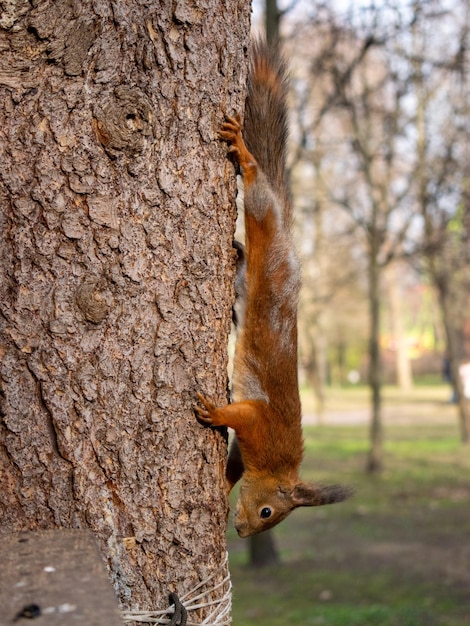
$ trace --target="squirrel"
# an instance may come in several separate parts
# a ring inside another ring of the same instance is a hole
[[[239,116],[227,117],[218,135],[229,144],[228,151],[240,167],[243,183],[237,202],[243,197],[245,220],[245,249],[237,244],[238,267],[245,275],[236,278],[240,284],[237,290],[243,296],[242,313],[236,316],[238,325],[232,386],[233,403],[217,408],[210,399],[199,392],[195,413],[200,422],[217,427],[224,426],[232,428],[236,435],[230,450],[226,470],[227,492],[240,480],[240,493],[235,512],[235,526],[240,537],[247,537],[273,527],[284,519],[295,507],[324,505],[341,501],[350,496],[350,489],[340,485],[321,486],[303,483],[298,474],[303,455],[303,442],[298,377],[297,348],[297,305],[300,286],[300,271],[291,233],[292,211],[286,170],[287,114],[286,98],[287,88],[286,65],[277,51],[261,40],[253,43],[248,79],[243,137]]]

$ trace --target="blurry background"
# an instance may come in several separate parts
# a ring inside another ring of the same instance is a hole
[[[235,587],[234,623],[243,624],[411,625],[470,625],[470,93],[470,5],[467,0],[363,2],[290,0],[276,4],[270,1],[254,3],[254,31],[263,31],[268,22],[268,37],[279,37],[291,69],[290,116],[291,120],[290,173],[296,220],[296,236],[303,267],[303,286],[299,314],[299,345],[306,444],[305,479],[354,483],[358,494],[348,503],[316,510],[297,511],[269,537],[257,539],[248,552],[245,541],[231,537],[232,574]]]

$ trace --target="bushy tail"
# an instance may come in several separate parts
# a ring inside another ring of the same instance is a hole
[[[277,48],[269,46],[262,40],[254,40],[251,47],[251,60],[248,79],[244,126],[244,138],[249,150],[253,155],[283,204],[284,208],[284,219],[287,225],[291,219],[291,208],[289,188],[286,167],[286,153],[288,130],[287,103],[287,72],[286,65]]]

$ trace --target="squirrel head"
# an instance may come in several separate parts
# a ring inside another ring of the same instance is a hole
[[[250,480],[249,476],[244,475],[241,481],[240,493],[235,510],[235,527],[240,537],[244,538],[266,530],[276,525],[286,518],[294,508],[305,506],[318,506],[340,502],[351,496],[353,492],[350,488],[340,485],[314,485],[295,481],[290,484],[280,484],[276,478],[267,476],[263,481],[259,476]]]

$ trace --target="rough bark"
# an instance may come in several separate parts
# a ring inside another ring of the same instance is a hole
[[[225,440],[221,434],[199,426],[191,409],[198,389],[222,403],[226,388],[226,344],[230,326],[233,270],[233,169],[216,134],[224,113],[243,107],[250,4],[220,0],[186,1],[34,0],[4,4],[0,19],[0,230],[2,237],[0,264],[1,313],[0,532],[59,527],[93,528],[120,601],[126,607],[165,608],[169,591],[185,592],[218,568],[225,555],[226,502],[224,495]]]

